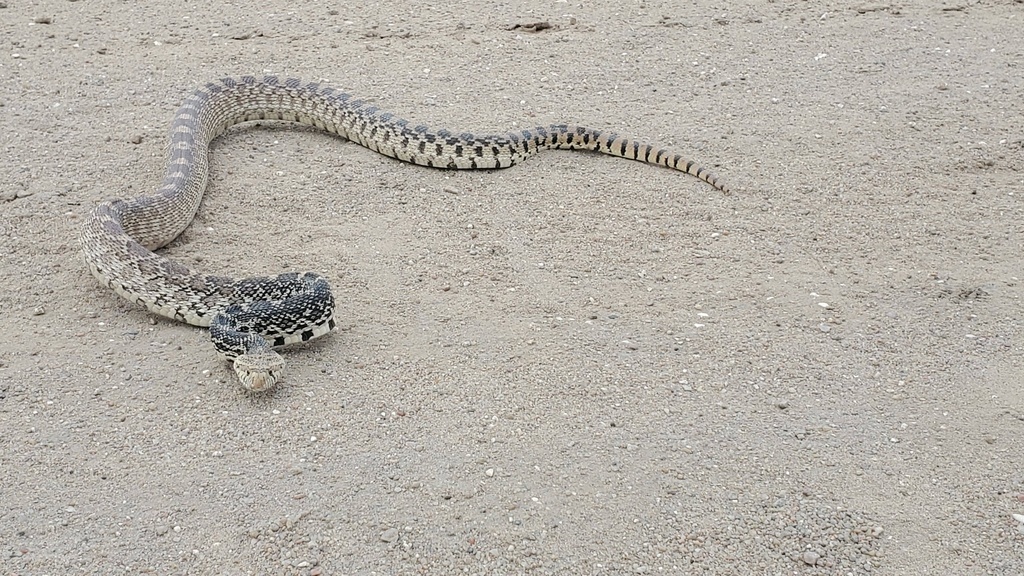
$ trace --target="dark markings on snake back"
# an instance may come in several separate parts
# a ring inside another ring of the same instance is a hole
[[[168,260],[168,262],[164,265],[168,276],[175,276],[186,277],[193,272],[186,266],[172,260]]]
[[[112,218],[101,220],[101,224],[104,229],[106,234],[111,237],[118,237],[125,233],[122,226]]]

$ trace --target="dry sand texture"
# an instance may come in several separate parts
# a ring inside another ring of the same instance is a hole
[[[0,574],[1023,574],[1024,492],[1021,294],[1024,170],[1024,4],[1008,0],[872,2],[738,1],[516,2],[152,2],[1,0],[0,21]],[[508,171],[451,173],[406,165],[314,131],[275,126],[233,131],[214,146],[211,186],[195,223],[166,253],[203,271],[241,275],[312,269],[330,277],[342,307],[338,332],[287,354],[290,372],[276,393],[253,397],[242,392],[202,331],[154,317],[120,300],[87,274],[76,244],[77,229],[96,201],[152,191],[162,177],[168,123],[181,100],[203,80],[246,73],[322,79],[412,120],[457,131],[488,132],[575,121],[671,145],[713,168],[735,188],[728,197],[690,176],[601,155],[552,151]]]

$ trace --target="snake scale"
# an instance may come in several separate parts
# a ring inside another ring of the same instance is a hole
[[[694,175],[726,193],[729,188],[711,173],[679,154],[612,133],[569,125],[553,125],[499,135],[480,136],[416,126],[351,95],[317,83],[245,76],[206,83],[185,100],[172,121],[169,159],[163,183],[155,194],[100,203],[93,211],[82,229],[81,243],[91,274],[118,294],[156,314],[201,327],[208,327],[216,349],[232,363],[243,387],[253,392],[271,389],[281,377],[285,362],[273,348],[306,341],[326,334],[335,328],[335,302],[326,279],[314,273],[293,273],[237,280],[227,277],[201,274],[154,252],[180,235],[194,218],[207,184],[209,143],[235,124],[263,120],[298,122],[337,135],[400,161],[443,169],[496,169],[509,167],[544,149],[575,149],[590,150],[667,167]]]

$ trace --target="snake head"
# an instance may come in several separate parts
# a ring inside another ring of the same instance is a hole
[[[281,377],[286,363],[281,356],[272,350],[268,350],[263,352],[244,354],[234,359],[234,369],[243,387],[250,392],[263,392],[272,389]]]

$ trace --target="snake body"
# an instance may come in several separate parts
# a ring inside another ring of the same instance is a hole
[[[326,279],[314,273],[240,279],[202,274],[153,252],[176,238],[193,220],[207,184],[209,144],[233,125],[257,120],[281,120],[314,126],[396,159],[429,167],[453,169],[493,169],[509,167],[545,148],[590,150],[664,166],[691,174],[728,193],[728,187],[713,174],[676,153],[609,132],[568,125],[553,125],[499,135],[453,134],[445,130],[434,131],[412,124],[350,95],[317,83],[246,76],[209,82],[190,95],[177,112],[171,126],[170,156],[164,181],[155,194],[100,203],[93,211],[82,231],[81,244],[92,275],[117,293],[159,315],[209,329],[216,349],[231,361],[243,387],[254,392],[271,389],[280,378],[285,363],[273,348],[316,338],[333,330],[335,303]]]

